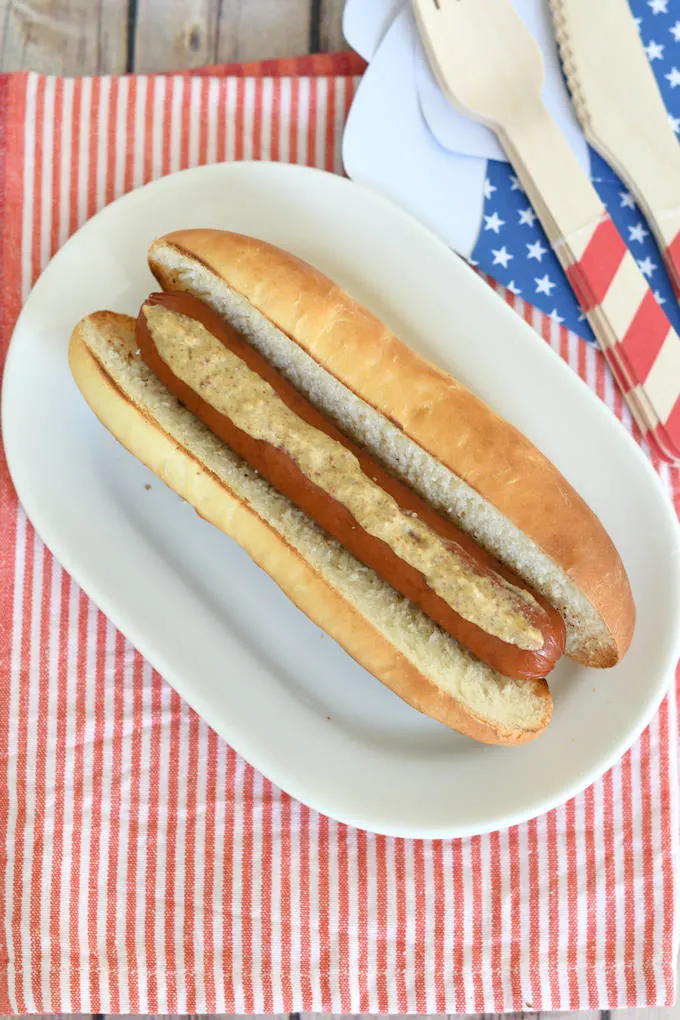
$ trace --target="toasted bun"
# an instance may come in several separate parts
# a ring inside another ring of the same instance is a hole
[[[204,229],[175,232],[153,243],[148,257],[152,271],[163,288],[185,290],[203,299],[241,330],[311,400],[330,414],[349,435],[363,443],[395,473],[527,581],[561,613],[568,628],[567,653],[578,662],[597,667],[613,666],[625,653],[633,635],[635,609],[627,576],[617,551],[599,520],[554,466],[531,442],[456,380],[409,349],[384,324],[320,272],[295,257],[264,242],[233,233]]]
[[[101,422],[128,449],[197,510],[201,516],[238,542],[305,614],[338,641],[352,657],[414,708],[477,740],[497,744],[520,744],[533,738],[549,724],[553,704],[545,681],[514,681],[500,675],[470,655],[411,604],[326,535],[199,422],[170,393],[137,355],[134,319],[109,312],[97,312],[81,321],[70,338],[69,361],[76,383]]]

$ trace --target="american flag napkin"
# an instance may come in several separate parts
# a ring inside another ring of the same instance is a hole
[[[483,212],[478,239],[472,253],[472,261],[511,291],[536,305],[553,319],[591,342],[595,339],[551,246],[510,166],[500,161],[488,160]],[[592,147],[588,147],[591,178],[596,189],[676,331],[680,331],[680,309],[658,248],[631,194],[617,175]],[[668,112],[669,120],[676,134],[680,135],[680,0],[628,0]]]

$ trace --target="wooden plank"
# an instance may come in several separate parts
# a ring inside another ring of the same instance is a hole
[[[215,62],[215,45],[219,12],[219,5],[209,0],[137,0],[135,29],[132,50],[134,70],[141,73],[181,70]]]
[[[340,24],[345,0],[223,0],[219,4],[212,0],[137,0],[136,4],[123,0],[0,0],[0,70],[32,69],[46,73],[67,74],[120,73],[130,69],[142,72],[185,69],[208,63],[304,54],[311,49],[330,51],[345,48]],[[135,24],[128,25],[129,13],[136,11]]]
[[[120,73],[126,70],[126,59],[128,7],[127,0],[0,0],[0,71],[11,71],[29,69],[45,73],[76,75],[102,73]]]
[[[342,32],[342,17],[345,0],[321,0],[319,16],[319,50],[325,52],[336,52],[348,48]]]
[[[237,61],[303,55],[309,51],[311,0],[222,0],[217,51],[219,61]]]
[[[196,67],[204,64],[251,60],[282,56],[300,55],[308,52],[310,28],[310,0],[224,0],[219,4],[211,0],[138,0],[134,48],[134,69],[140,73]]]
[[[602,1020],[678,1020],[680,1009],[677,1005],[672,1007],[662,1008],[618,1009],[610,1012],[608,1011],[601,1014]],[[540,1014],[540,1020],[546,1017],[556,1020],[566,1020],[570,1014],[561,1013],[547,1014]],[[583,1014],[571,1014],[575,1020],[581,1020]]]

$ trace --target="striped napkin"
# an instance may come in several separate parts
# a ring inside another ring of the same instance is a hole
[[[282,793],[235,754],[174,693],[83,594],[49,554],[18,507],[3,461],[0,480],[0,1013],[221,1013],[310,1011],[403,1013],[488,1012],[671,1004],[675,997],[677,820],[675,692],[671,693],[637,744],[605,778],[566,805],[530,823],[475,839],[424,842],[375,837],[319,816]],[[195,163],[248,158],[296,161],[338,171],[342,128],[361,66],[341,56],[185,75],[71,80],[24,75],[0,78],[0,329],[3,354],[23,299],[53,252],[97,209],[142,182]],[[631,423],[597,351],[508,293],[509,299],[631,429]],[[680,508],[680,475],[659,464],[665,483]]]

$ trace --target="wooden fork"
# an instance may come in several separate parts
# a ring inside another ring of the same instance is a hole
[[[559,258],[635,420],[658,455],[672,463],[680,463],[680,340],[652,293],[642,273],[542,99],[543,63],[539,48],[509,0],[412,0],[418,26],[438,83],[451,102],[495,131]]]
[[[577,115],[589,142],[617,172],[634,196],[655,236],[676,292],[680,298],[680,145],[670,124],[665,106],[627,0],[548,0],[563,66]]]

